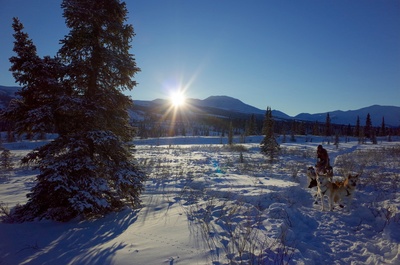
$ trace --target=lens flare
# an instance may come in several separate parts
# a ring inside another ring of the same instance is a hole
[[[184,105],[186,99],[184,95],[181,91],[175,91],[177,92],[172,92],[170,96],[170,100],[173,106],[176,107],[180,107]]]

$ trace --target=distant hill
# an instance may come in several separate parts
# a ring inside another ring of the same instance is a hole
[[[384,116],[386,126],[398,127],[400,124],[400,107],[394,106],[386,106],[374,105],[360,109],[344,111],[340,110],[314,114],[302,113],[292,117],[278,110],[273,110],[272,113],[275,118],[282,119],[291,119],[324,123],[326,120],[327,113],[329,113],[332,123],[348,125],[356,125],[357,115],[360,119],[360,124],[365,125],[366,115],[370,114],[373,126],[380,126]],[[241,118],[248,118],[251,114],[255,114],[261,120],[266,110],[262,110],[247,104],[237,99],[227,96],[211,96],[203,100],[197,99],[188,99],[187,104],[193,107],[189,112],[193,112],[230,118],[232,117]],[[139,119],[149,110],[153,113],[162,113],[169,108],[169,101],[164,99],[156,99],[152,101],[134,100],[134,105],[130,111],[130,115],[135,119]],[[0,108],[4,108],[15,95],[14,93],[18,90],[18,87],[12,87],[0,86]]]
[[[259,114],[264,115],[267,109],[263,110],[259,109],[250,105],[246,104],[239,100],[228,96],[211,96],[203,100],[192,100],[194,105],[211,107],[216,108],[224,109],[230,111],[241,113],[254,114]],[[292,118],[286,114],[282,112],[277,110],[273,110],[274,117],[286,119]]]
[[[239,100],[228,96],[211,96],[203,100],[197,99],[186,99],[187,105],[194,107],[189,111],[196,112],[194,111],[206,113],[213,115],[230,117],[235,116],[242,116],[246,118],[253,114],[257,116],[263,116],[266,110],[262,110],[247,104],[246,104]],[[134,105],[153,109],[157,107],[163,106],[166,110],[170,104],[169,100],[161,99],[155,99],[157,100],[150,101],[134,100]],[[273,110],[272,113],[275,118],[284,119],[291,119],[293,118],[282,112],[277,110]]]
[[[388,106],[372,105],[374,106],[366,107],[361,109],[345,111],[338,110],[330,112],[320,113],[314,114],[302,113],[292,117],[278,110],[273,110],[272,113],[275,118],[284,119],[293,119],[303,121],[317,121],[325,124],[327,113],[329,113],[332,123],[347,125],[355,125],[357,120],[357,115],[360,119],[360,124],[365,126],[365,122],[368,112],[370,115],[373,126],[381,126],[383,116],[384,117],[386,126],[396,127],[400,125],[400,107],[392,106]],[[254,107],[234,98],[226,96],[212,96],[203,100],[197,99],[189,99],[188,104],[202,110],[207,113],[216,115],[229,117],[236,116],[248,116],[252,114],[259,116],[264,115],[266,110],[262,110]],[[157,105],[169,105],[169,100],[159,99],[151,101],[134,101],[134,104],[137,104],[141,106],[151,107]]]
[[[386,126],[396,127],[400,125],[400,107],[392,106],[387,106],[373,105],[373,106],[362,108],[357,110],[353,110],[343,111],[339,110],[328,112],[332,123],[348,125],[347,124],[355,125],[357,120],[357,116],[359,117],[361,126],[365,125],[367,115],[370,114],[371,120],[373,126],[380,126],[382,123],[382,118],[384,117]],[[310,114],[306,113],[301,113],[294,117],[295,119],[302,120],[323,122],[323,124],[326,120],[327,113]]]

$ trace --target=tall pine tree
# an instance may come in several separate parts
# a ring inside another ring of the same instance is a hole
[[[330,115],[328,112],[326,116],[325,129],[325,135],[326,137],[330,137],[331,135],[331,130],[332,132],[331,126],[331,122]]]
[[[279,145],[276,140],[274,134],[274,122],[272,114],[272,110],[268,106],[265,114],[262,132],[263,132],[264,137],[260,144],[261,151],[264,155],[268,156],[271,163],[274,161],[280,149]]]
[[[357,117],[356,124],[354,134],[355,137],[360,137],[360,130],[361,132],[360,123],[360,119],[358,115]]]
[[[61,42],[62,46],[53,64],[57,66],[57,73],[63,76],[53,76],[52,65],[44,66],[45,71],[37,73],[29,69],[23,70],[32,76],[27,87],[33,87],[36,81],[52,77],[47,95],[51,100],[50,109],[52,114],[48,125],[52,125],[59,136],[55,140],[44,146],[33,151],[24,158],[24,162],[36,161],[40,173],[36,178],[37,182],[28,195],[28,203],[13,210],[15,221],[27,221],[39,218],[67,221],[76,217],[84,218],[103,215],[120,209],[128,204],[133,207],[140,205],[139,196],[144,187],[145,175],[137,168],[130,143],[134,131],[129,122],[127,108],[132,101],[121,92],[133,89],[136,84],[131,78],[140,70],[136,65],[133,55],[129,53],[130,43],[134,35],[133,26],[125,24],[127,12],[126,5],[118,0],[100,0],[96,1],[76,0],[64,0],[61,5],[64,10],[63,14],[70,32]],[[29,110],[33,112],[43,107],[45,103],[41,100]],[[27,59],[41,62],[32,50]],[[13,62],[14,72],[21,72],[21,66]],[[21,48],[29,48],[30,42],[21,43]],[[30,100],[23,96],[22,101]],[[21,59],[21,53],[16,57]],[[22,119],[21,124],[26,124]]]
[[[386,131],[385,120],[383,116],[382,119],[382,120],[380,132],[380,136],[386,136]]]
[[[366,119],[366,123],[364,129],[364,135],[367,139],[368,138],[372,139],[372,124],[370,115],[368,112]]]

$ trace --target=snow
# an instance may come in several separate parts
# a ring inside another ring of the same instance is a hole
[[[356,138],[346,144],[342,138],[338,148],[321,138],[296,136],[296,142],[280,143],[283,152],[277,163],[271,165],[259,151],[260,137],[247,137],[246,142],[230,148],[226,145],[227,139],[219,137],[181,137],[135,140],[138,163],[149,175],[145,190],[141,197],[143,207],[135,210],[127,209],[96,220],[75,220],[64,224],[46,220],[16,224],[0,223],[0,264],[241,264],[340,264],[400,264],[400,178],[400,141],[387,142],[382,139],[378,145],[367,144],[359,145]],[[361,172],[361,181],[357,188],[351,209],[335,207],[334,211],[321,211],[320,205],[313,205],[315,190],[307,188],[306,168],[315,164],[315,152],[317,145],[322,143],[327,149],[334,167],[335,177],[340,178],[347,171]],[[18,164],[18,159],[34,148],[46,143],[46,141],[21,142],[1,144],[11,150],[15,162],[14,171],[0,175],[0,201],[9,207],[26,202],[26,195],[34,184],[35,172]]]

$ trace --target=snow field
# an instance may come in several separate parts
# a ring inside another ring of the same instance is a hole
[[[281,144],[281,155],[277,163],[272,165],[260,154],[256,137],[247,139],[247,143],[236,145],[232,148],[220,143],[220,137],[183,137],[140,140],[135,141],[138,164],[150,175],[142,199],[144,207],[134,210],[126,210],[91,221],[75,221],[63,224],[46,221],[18,224],[0,224],[0,264],[212,264],[398,264],[400,249],[400,200],[399,194],[400,162],[398,156],[400,149],[398,142],[360,145],[355,141],[333,145],[323,144],[329,153],[336,177],[341,178],[348,172],[361,173],[361,180],[356,192],[351,209],[337,207],[331,212],[322,212],[319,205],[314,205],[314,190],[308,189],[306,173],[307,167],[315,164],[315,150],[321,139],[306,142],[305,138],[297,137],[297,142]],[[10,206],[27,201],[25,195],[31,186],[34,172],[17,166],[11,176],[0,180],[0,201]],[[30,148],[30,143],[3,144],[11,150],[16,159]]]

